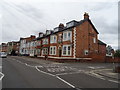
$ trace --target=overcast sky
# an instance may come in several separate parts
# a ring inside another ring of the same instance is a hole
[[[38,36],[38,33],[41,32],[45,32],[47,28],[48,30],[50,29],[52,30],[60,24],[58,23],[62,23],[64,24],[72,20],[76,20],[79,21],[83,19],[83,16],[84,12],[88,12],[91,20],[92,22],[95,26],[99,33],[98,38],[107,44],[112,46],[115,49],[117,49],[118,45],[118,0],[97,0],[97,3],[95,0],[91,0],[91,2],[89,2],[89,0],[80,0],[54,0],[17,0],[0,0],[0,31],[1,29],[0,37],[2,38],[0,42],[17,41],[18,41],[20,37],[27,37],[31,35],[35,35]]]

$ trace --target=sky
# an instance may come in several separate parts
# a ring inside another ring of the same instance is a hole
[[[119,48],[118,47],[118,0],[97,0],[97,3],[96,0],[71,0],[0,0],[0,39],[0,43],[3,42],[8,43],[6,42],[13,41],[17,41],[21,38],[19,37],[29,37],[30,35],[34,35],[38,36],[39,31],[40,32],[44,32],[47,30],[52,30],[56,27],[61,23],[64,23],[62,24],[66,25],[66,23],[72,20],[81,21],[83,18],[84,11],[85,12],[89,13],[90,18],[92,22],[98,31],[99,33],[98,38],[104,42],[108,45],[110,45],[115,49]]]

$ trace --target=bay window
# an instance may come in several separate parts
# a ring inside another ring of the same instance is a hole
[[[50,55],[56,55],[56,46],[50,46]]]
[[[65,56],[71,56],[71,45],[63,45],[62,55]]]

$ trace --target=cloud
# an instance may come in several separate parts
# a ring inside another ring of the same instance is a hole
[[[3,20],[2,24],[3,30],[2,32],[3,36],[3,41],[7,42],[8,41],[15,40],[19,40],[20,37],[27,37],[32,34],[38,35],[39,32],[45,32],[46,29],[52,29],[58,26],[60,22],[61,23],[65,23],[64,24],[72,20],[76,20],[79,21],[84,18],[83,17],[84,12],[88,12],[90,16],[90,18],[100,34],[99,35],[99,39],[109,44],[115,48],[117,47],[118,37],[118,17],[117,19],[118,13],[117,8],[118,8],[117,4],[119,3],[115,2],[94,2],[90,4],[89,2],[78,2],[80,1],[74,2],[76,1],[68,2],[41,2],[38,0],[31,0],[28,2],[19,0],[16,2],[13,0],[8,0],[1,3],[3,16],[2,18]]]

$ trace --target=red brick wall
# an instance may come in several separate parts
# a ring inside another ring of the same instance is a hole
[[[105,55],[106,55],[106,45],[99,45],[101,44],[98,45],[99,53],[101,53]]]
[[[3,52],[7,52],[7,46],[3,46],[1,51]]]
[[[115,62],[119,62],[120,64],[120,58],[115,57],[115,58],[110,57],[106,57],[106,62],[112,62],[110,63]]]
[[[95,49],[96,50],[97,50],[98,53],[98,37],[96,31],[95,33],[95,29],[94,31],[91,25],[87,20],[86,22],[85,22],[82,24],[76,27],[76,57],[78,58],[82,57],[86,57],[88,56],[84,55],[84,50],[89,50],[89,53],[96,53]],[[93,43],[93,37],[97,38],[96,39],[96,43]]]

